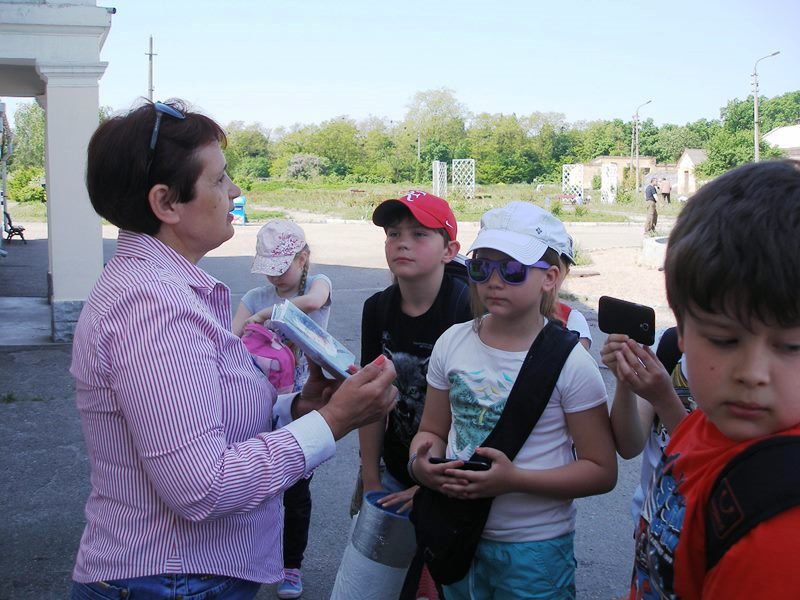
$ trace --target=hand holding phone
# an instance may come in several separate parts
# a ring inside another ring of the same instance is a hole
[[[482,460],[466,460],[462,466],[457,468],[462,470],[477,471],[488,471],[491,467],[491,462]],[[429,457],[429,462],[432,464],[442,464],[459,460],[455,458]]]
[[[603,295],[599,300],[598,313],[598,324],[601,331],[610,334],[624,334],[639,343],[650,346],[655,343],[655,312],[651,307]]]

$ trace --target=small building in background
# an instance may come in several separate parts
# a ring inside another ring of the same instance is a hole
[[[763,141],[782,150],[786,154],[788,158],[800,159],[800,123],[795,125],[785,126],[776,128],[770,131],[763,136]]]
[[[623,175],[631,166],[631,156],[614,156],[604,155],[599,156],[584,164],[584,187],[591,187],[594,176],[601,177],[604,166],[610,164],[616,164],[619,181],[621,185]],[[656,158],[652,156],[645,156],[639,155],[640,181],[644,181],[656,167]],[[635,158],[634,160],[634,169],[635,167]]]
[[[699,188],[695,174],[696,167],[707,160],[707,154],[705,150],[700,149],[686,148],[677,162],[677,179],[676,192],[678,196],[690,196]]]

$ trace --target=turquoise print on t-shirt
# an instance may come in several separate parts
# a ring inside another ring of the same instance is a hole
[[[471,457],[475,450],[495,427],[505,406],[508,396],[515,380],[503,371],[497,379],[488,379],[484,374],[484,370],[469,372],[456,372],[450,374],[449,379],[451,385],[449,393],[455,438],[455,453],[457,458],[465,460]]]

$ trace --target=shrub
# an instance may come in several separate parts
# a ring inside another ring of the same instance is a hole
[[[31,202],[46,202],[46,193],[44,188],[41,183],[44,177],[44,169],[40,167],[23,167],[15,170],[9,177],[7,183],[8,195],[9,199],[20,203]]]
[[[578,204],[575,208],[575,213],[576,217],[583,217],[587,215],[589,211],[587,207],[579,205]]]
[[[634,190],[619,188],[616,195],[616,203],[621,204],[630,204],[634,201],[635,197],[635,192]]]
[[[601,188],[601,176],[599,175],[594,175],[592,179],[592,189],[596,190],[600,190]]]
[[[550,211],[554,216],[560,216],[562,213],[562,206],[560,202],[557,201],[552,204]]]
[[[286,177],[294,179],[310,179],[329,174],[330,162],[327,158],[311,154],[296,154],[291,157],[286,170]]]

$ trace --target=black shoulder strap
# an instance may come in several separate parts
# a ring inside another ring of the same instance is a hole
[[[681,356],[681,352],[678,345],[677,327],[671,327],[666,330],[660,339],[656,354],[657,357],[664,366],[667,372],[671,375]]]
[[[379,295],[377,299],[376,307],[377,321],[376,325],[379,332],[383,332],[386,328],[389,320],[389,315],[393,297],[397,289],[397,283],[384,289]]]
[[[754,444],[733,458],[722,470],[713,486],[706,509],[705,543],[706,571],[710,571],[730,548],[758,524],[790,508],[800,505],[800,436],[788,435],[772,437]]]
[[[447,304],[445,317],[453,323],[459,322],[463,312],[465,311],[464,306],[469,313],[470,298],[469,297],[469,286],[461,277],[455,276],[451,276],[451,288]],[[469,318],[471,314],[466,317]]]
[[[564,364],[578,341],[578,334],[567,329],[555,321],[549,321],[536,338],[524,360],[500,418],[494,428],[481,445],[501,450],[512,461],[522,447],[541,416],[551,396]],[[486,460],[476,454],[471,460]]]

